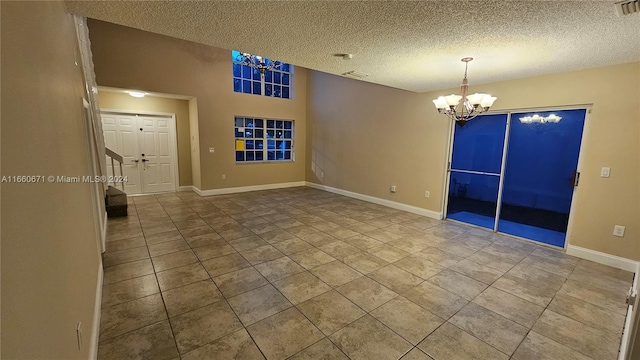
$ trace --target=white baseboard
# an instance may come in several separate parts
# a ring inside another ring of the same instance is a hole
[[[606,265],[632,272],[637,273],[640,262],[637,261],[601,252],[577,246],[573,245],[568,245],[566,252],[567,254]]]
[[[336,188],[311,182],[306,182],[306,186],[342,195],[392,208],[420,215],[439,220],[441,220],[443,216],[442,212],[438,212],[405,204],[362,194]]]
[[[195,187],[191,185],[186,185],[188,186],[179,186],[178,192],[179,191],[181,192],[186,191],[194,191],[194,189]]]
[[[204,190],[199,189],[194,186],[192,187],[194,192],[201,196],[208,196],[226,194],[238,193],[254,191],[267,190],[305,186],[305,181],[299,181],[297,182],[278,183],[272,184],[258,185],[250,186],[227,188]]]
[[[101,252],[103,253],[105,252],[107,232],[108,216],[107,212],[105,211],[103,219],[101,226]]]
[[[102,292],[103,284],[103,270],[102,263],[100,263],[98,271],[98,275],[96,291],[96,295],[94,311],[92,332],[90,348],[90,359],[97,360],[98,351],[99,333],[100,329],[101,311]]]

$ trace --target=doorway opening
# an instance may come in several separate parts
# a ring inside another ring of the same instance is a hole
[[[535,111],[516,111],[499,114],[482,115],[471,121],[463,128],[454,126],[450,156],[445,218],[454,220],[558,247],[565,247],[572,201],[579,181],[578,161],[585,122],[587,117],[587,107],[582,108]]]

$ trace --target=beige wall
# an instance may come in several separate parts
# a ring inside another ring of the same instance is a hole
[[[20,184],[3,183],[1,204],[2,220],[1,230],[2,244],[1,272],[2,276],[2,359],[88,359],[89,354],[98,272],[101,265],[92,205],[92,192],[89,184],[58,184],[54,183]],[[83,110],[83,80],[80,66],[73,64],[79,57],[73,20],[60,2],[3,2],[1,6],[2,138],[2,175],[63,175],[74,176],[90,174],[88,135]],[[78,351],[76,332],[77,322],[81,322],[84,333],[84,347]]]
[[[99,103],[102,109],[157,112],[176,114],[176,130],[179,177],[179,185],[182,186],[192,185],[191,155],[190,144],[190,132],[189,101],[162,97],[146,96],[143,98],[136,98],[124,93],[120,93],[103,91],[99,91]]]
[[[430,101],[438,95],[459,91],[458,88],[422,94],[415,94],[313,71],[309,74],[307,115],[309,130],[307,180],[355,192],[400,202],[434,211],[441,212],[450,124],[446,117],[437,113]],[[570,244],[640,261],[640,171],[640,64],[636,63],[476,86],[472,85],[472,92],[486,92],[498,96],[494,110],[540,107],[557,107],[580,104],[594,104],[582,146],[581,181],[575,204],[575,217]],[[623,239],[612,236],[614,224],[626,225],[626,233]],[[602,166],[611,167],[611,177],[607,179],[598,177]],[[388,192],[391,185],[397,185],[397,194]],[[430,200],[423,197],[425,189],[431,192]],[[319,171],[324,171],[324,180],[319,177]]]
[[[202,190],[299,181],[304,181],[306,109],[306,85],[307,69],[296,67],[294,79],[294,99],[290,100],[243,94],[233,92],[231,52],[229,51],[94,20],[89,20],[89,26],[93,57],[98,85],[129,89],[138,89],[147,91],[192,96],[197,99],[200,169],[200,186]],[[295,144],[296,162],[280,163],[236,164],[234,153],[234,115],[290,119],[295,120],[296,134]],[[209,153],[209,147],[215,147],[215,153]],[[197,156],[192,156],[193,163]],[[221,179],[224,173],[226,180]]]

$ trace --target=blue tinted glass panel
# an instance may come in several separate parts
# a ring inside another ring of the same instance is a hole
[[[236,161],[244,161],[244,152],[242,151],[236,151]]]
[[[239,79],[234,79],[234,92],[242,92],[242,81]]]
[[[267,130],[267,138],[275,138],[275,131],[273,130]]]
[[[246,140],[245,142],[245,146],[247,150],[253,150],[254,148],[254,141],[250,140]]]
[[[251,93],[251,81],[247,80],[243,80],[243,93]]]
[[[259,70],[255,69],[253,69],[252,72],[253,76],[253,80],[257,80],[260,81],[261,79],[261,74]]]
[[[455,125],[454,144],[452,158],[451,169],[476,171],[500,174],[507,115],[505,114],[498,114],[496,115],[482,115],[468,122],[462,127]]]
[[[235,131],[235,137],[238,138],[242,138],[244,137],[244,133],[243,132],[238,130],[238,128],[236,128]]]
[[[288,86],[283,86],[282,89],[282,98],[290,98],[290,91]]]
[[[291,65],[289,64],[283,63],[280,68],[282,71],[286,72],[290,72]]]
[[[253,136],[253,131],[254,130],[245,128],[245,137],[248,138],[252,138]]]
[[[280,140],[278,140],[277,142],[276,140],[276,145],[277,149],[283,150],[284,148],[284,141]]]
[[[274,83],[280,84],[281,82],[281,73],[279,72],[274,72],[273,76],[274,80]]]
[[[252,93],[260,96],[261,92],[261,83],[259,82],[255,82],[254,80],[253,85]]]
[[[245,121],[245,126],[248,127],[255,127],[253,126],[254,124],[254,119],[250,118],[246,118]]]
[[[276,147],[276,142],[273,140],[267,140],[267,143],[268,149],[275,149]]]
[[[273,82],[273,72],[271,71],[266,71],[265,74],[265,82]]]
[[[267,156],[268,154],[267,159],[270,160],[275,160],[276,158],[275,151],[267,151]]]
[[[291,158],[291,151],[286,151],[284,154],[284,159],[286,160],[290,160]]]
[[[237,58],[240,54],[240,52],[236,50],[232,50],[232,60],[235,61],[237,60]]]
[[[279,129],[283,129],[284,127],[284,123],[286,122],[282,121],[276,121],[276,128]]]
[[[233,76],[238,78],[242,76],[242,66],[239,64],[233,64]]]
[[[261,129],[258,129],[254,130],[254,137],[257,138],[262,138],[263,136],[263,130]]]
[[[293,122],[291,121],[285,121],[284,124],[284,128],[287,129],[292,129],[292,126]]]
[[[244,119],[241,117],[236,117],[235,120],[235,125],[236,127],[240,127],[244,126]]]
[[[284,151],[277,151],[276,154],[276,160],[284,160]]]
[[[256,119],[255,122],[255,127],[258,128],[262,128],[263,126],[263,120],[261,119]]]
[[[246,161],[254,161],[255,157],[254,159],[254,152],[252,151],[247,151],[246,154]]]
[[[267,128],[274,128],[275,126],[275,121],[273,120],[267,120]]]
[[[263,141],[261,140],[256,140],[254,144],[255,144],[255,148],[258,149],[263,149]]]
[[[292,131],[288,130],[287,129],[284,133],[284,137],[287,138],[292,138]]]
[[[460,173],[452,171],[450,174],[450,181],[448,197],[447,218],[453,219],[483,227],[493,229],[495,220],[498,192],[499,180],[499,176],[484,175],[464,173]]]
[[[252,75],[252,70],[250,67],[246,66],[242,66],[242,77],[245,79],[251,79]]]
[[[270,84],[265,84],[265,96],[272,96],[272,85]]]
[[[263,152],[261,151],[256,151],[255,154],[255,159],[256,161],[260,161],[264,160],[263,156]]]
[[[274,85],[273,96],[276,97],[281,97],[281,86],[279,85]]]
[[[284,147],[286,149],[291,149],[291,141],[285,141],[284,144],[285,144]]]
[[[289,85],[290,77],[290,75],[288,74],[282,74],[282,84],[285,85]]]

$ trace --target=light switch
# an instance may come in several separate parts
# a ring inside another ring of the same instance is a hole
[[[601,177],[605,178],[609,178],[610,176],[610,168],[608,167],[602,167],[601,170]]]
[[[624,237],[625,229],[626,229],[625,226],[617,225],[615,225],[614,228],[613,235],[616,236],[620,237]]]
[[[215,153],[215,148],[214,147],[210,147],[209,149],[209,153]]]

